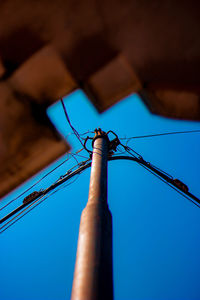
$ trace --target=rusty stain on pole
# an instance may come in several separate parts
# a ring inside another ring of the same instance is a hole
[[[79,236],[73,284],[72,290],[71,300],[100,300],[113,299],[112,253],[112,217],[107,204],[107,167],[108,145],[109,141],[106,134],[100,130],[96,130],[96,135],[93,141],[93,151],[88,203],[82,213],[79,232]]]

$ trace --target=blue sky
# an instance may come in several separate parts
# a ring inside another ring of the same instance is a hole
[[[186,299],[191,300],[200,299],[199,285],[200,269],[199,255],[200,251],[199,229],[200,225],[200,209],[198,208],[134,162],[126,161],[109,162],[108,191],[108,201],[113,217],[114,296],[118,300],[129,300],[133,299],[142,300]],[[1,278],[0,300],[62,300],[70,298],[78,235],[78,231],[81,212],[87,201],[90,170],[85,170],[72,185],[67,186],[51,196],[1,235]],[[104,131],[113,130],[121,137],[127,137],[174,131],[193,130],[200,129],[200,124],[196,122],[191,122],[172,120],[153,115],[148,111],[138,96],[132,95],[100,115],[81,91],[77,91],[65,98],[65,104],[72,123],[79,133],[101,127]],[[199,185],[200,164],[199,149],[199,141],[200,133],[193,133],[131,140],[129,145],[147,160],[187,184],[191,192],[200,198]],[[67,136],[71,131],[68,125],[60,103],[56,103],[48,111],[50,118],[63,136]],[[37,185],[37,189],[44,188],[52,183],[76,163],[73,158]],[[19,188],[2,201],[2,205],[19,194],[44,174],[66,158],[67,154]],[[83,148],[73,135],[69,135],[67,139],[71,144],[73,151]],[[7,208],[6,213],[22,202],[20,198]]]

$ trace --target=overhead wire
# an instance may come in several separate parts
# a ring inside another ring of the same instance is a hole
[[[84,145],[79,134],[76,130],[72,125],[67,112],[63,99],[61,97],[61,102],[66,118],[69,125],[77,138],[83,147],[84,147]]]
[[[63,178],[70,174],[73,170],[74,169],[77,167],[85,164],[91,160],[91,158],[89,158],[83,162],[80,162],[76,164],[76,165],[69,169],[67,171],[63,176],[62,174],[58,180],[59,180]]]
[[[75,155],[80,157],[87,158],[89,158],[81,155],[77,153],[79,153],[85,149],[83,148],[81,148],[74,153],[70,152],[67,153],[67,155],[71,155],[71,156],[67,158],[62,162],[59,164],[54,168],[44,175],[38,180],[28,188],[19,195],[10,201],[0,208],[0,212],[12,203],[20,198],[24,195],[29,191],[43,180],[48,176],[53,173],[53,172],[64,164],[72,158],[76,157],[75,156]]]
[[[170,178],[170,179],[174,179],[173,178],[170,174],[165,171],[164,171],[158,167],[150,163],[149,163],[153,168],[158,170],[160,172],[164,174]],[[124,146],[126,150],[129,154],[131,154],[130,151],[132,151],[139,156],[137,158],[139,159],[143,159],[141,155],[128,146]]]
[[[128,146],[126,146],[120,143],[120,145],[122,145],[127,152],[130,151],[131,151],[135,154],[136,154],[138,158],[142,159],[142,156],[137,152]]]
[[[20,220],[21,218],[22,217],[21,215],[31,207],[35,205],[34,204],[38,203],[39,202],[44,198],[46,198],[42,201],[40,202],[42,202],[51,195],[44,195],[40,197],[35,201],[31,203],[26,207],[18,213],[13,217],[10,219],[0,227],[0,232],[1,234],[4,230],[1,229],[5,228],[8,224],[12,224],[12,221],[16,220],[17,218],[18,220],[18,217],[21,216],[20,219],[19,217]],[[14,223],[16,223],[15,221]]]
[[[78,161],[77,158],[75,157],[76,156],[71,153],[72,156],[78,165]]]
[[[0,209],[0,211],[4,209],[9,205],[24,195],[39,183],[45,178],[49,175],[66,162],[71,158],[73,157],[76,161],[78,165],[78,161],[76,157],[77,156],[85,158],[88,158],[84,156],[77,154],[79,153],[84,149],[88,152],[83,143],[82,140],[86,140],[85,139],[81,137],[89,133],[93,133],[95,131],[90,131],[88,130],[87,132],[80,134],[77,131],[72,125],[70,120],[65,106],[62,98],[61,97],[61,101],[65,115],[69,125],[71,128],[73,132],[72,134],[76,134],[74,135],[76,136],[83,147],[83,148],[79,150],[75,153],[69,152],[68,154],[72,156],[58,165],[53,169],[46,174],[36,182],[28,188],[25,191],[15,198],[11,200],[3,206]]]
[[[155,137],[168,135],[179,134],[195,133],[196,133],[200,132],[200,130],[192,130],[190,131],[171,132],[168,132],[164,133],[154,134],[139,136],[135,136],[127,138],[120,138],[120,140],[129,140],[133,139],[146,138]]]
[[[21,219],[35,208],[40,204],[46,200],[48,198],[62,189],[63,189],[72,184],[76,181],[78,180],[79,176],[82,172],[78,173],[80,174],[76,174],[75,179],[70,182],[68,182],[62,185],[55,190],[54,190],[49,194],[43,195],[33,202],[31,203],[16,215],[11,219],[9,220],[4,224],[0,227],[0,233],[2,233],[13,225],[18,221]]]
[[[153,175],[157,177],[160,180],[166,184],[180,194],[185,198],[194,204],[198,207],[200,208],[200,205],[193,200],[188,196],[179,190],[180,189],[174,188],[176,187],[172,185],[161,177],[149,169],[144,165],[140,163],[139,164],[139,165],[146,169],[149,172]]]
[[[79,168],[73,172],[73,174],[66,174],[62,179],[60,178],[57,180],[50,186],[45,190],[43,190],[41,195],[37,198],[29,203],[28,202],[25,206],[24,204],[20,206],[16,209],[10,213],[6,216],[1,219],[0,222],[3,223],[2,227],[0,227],[0,230],[8,224],[14,220],[19,216],[25,211],[29,209],[32,206],[54,190],[58,190],[66,186],[73,183],[77,180],[76,178],[76,176],[74,181],[70,182],[66,185],[63,186],[63,182],[64,183],[67,181],[65,180],[69,180],[74,176],[81,174],[83,170],[89,167],[91,163],[87,164],[91,159],[90,158],[85,161],[78,164]],[[61,185],[62,183],[62,185],[61,188],[59,188],[57,187]],[[14,216],[11,220],[10,217],[14,215]],[[68,175],[68,176],[66,179],[64,178]],[[74,166],[73,166],[72,169],[76,167]],[[5,223],[3,222],[8,221]]]
[[[92,131],[88,130],[87,132],[83,133],[79,133],[79,136],[82,136],[88,134],[94,134],[94,131]],[[81,138],[84,139],[86,138]]]
[[[70,158],[72,157],[68,158],[63,161],[63,162],[58,165],[53,169],[47,173],[43,176],[37,181],[23,192],[18,196],[15,198],[11,200],[6,204],[2,207],[1,206],[0,211],[7,207],[9,205],[13,202],[20,198],[21,197],[29,191],[39,183],[45,178],[48,176],[62,165],[68,161],[70,159],[72,159]]]
[[[79,154],[82,150],[86,149],[83,143],[83,148],[74,153],[69,153],[70,157],[57,166],[52,170],[46,174],[29,188],[20,195],[14,199],[10,201],[10,202],[0,209],[1,210],[17,199],[23,195],[43,179],[50,174],[67,161],[72,157],[76,160],[77,164],[67,171],[66,175],[63,175],[48,188],[47,187],[48,192],[32,202],[27,206],[19,213],[11,219],[0,228],[0,232],[5,231],[5,226],[11,227],[10,223],[14,224],[17,220],[22,218],[21,214],[25,215],[35,207],[41,202],[42,202],[54,193],[59,190],[73,183],[77,180],[76,176],[74,181],[58,188],[58,184],[62,184],[62,179],[66,177],[75,167],[83,165],[90,161],[91,157],[87,158],[87,160],[83,162],[78,162],[76,156],[85,157]],[[189,196],[177,188],[165,179],[161,177],[163,173],[166,177],[169,177],[172,181],[173,177],[166,172],[151,164],[143,160],[142,156],[137,152],[130,147],[121,143],[120,143],[117,150],[122,154],[126,152],[134,158],[140,165],[169,186],[175,190],[184,197],[190,201],[198,207],[200,207],[196,202],[192,200]],[[144,165],[142,161],[150,165],[154,169],[159,171],[161,175],[157,174],[153,170],[148,168],[148,166]],[[160,135],[172,134],[183,133],[190,133],[188,132],[175,132],[173,133],[157,134]],[[80,136],[71,124],[71,127],[75,130],[74,134]],[[122,146],[125,151],[122,151],[119,146]],[[69,116],[67,118],[70,125]],[[82,173],[81,169],[80,173],[74,174],[76,175]],[[189,131],[192,132],[200,132],[198,131]],[[116,153],[115,156],[116,158],[118,153]],[[196,196],[189,193],[194,197]],[[156,136],[155,134],[150,136]],[[56,188],[53,192],[51,191]],[[64,104],[62,100],[63,106]],[[146,137],[148,136],[143,136]],[[133,138],[133,137],[128,140]]]
[[[168,182],[161,177],[157,174],[155,173],[146,166],[139,161],[138,162],[138,158],[133,154],[129,151],[126,152],[128,153],[136,159],[137,159],[138,164],[140,165],[153,175],[160,179],[162,181],[173,189],[180,194],[185,198],[194,204],[198,207],[200,208],[200,205],[197,203],[186,194]],[[160,169],[152,165],[150,166],[152,166],[160,171],[170,177],[171,180],[173,177],[167,173]],[[129,149],[130,149],[134,152],[135,152],[132,148],[128,147]],[[122,145],[124,144],[120,144],[123,146],[126,148],[127,148],[127,146]]]
[[[79,133],[79,135],[80,137],[90,133],[94,133],[94,131],[89,130],[83,133]],[[67,134],[66,137],[66,138],[71,135],[77,135],[73,132],[71,132]],[[83,137],[82,139],[84,139]]]

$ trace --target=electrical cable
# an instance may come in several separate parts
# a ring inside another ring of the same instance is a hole
[[[79,133],[79,136],[83,139],[86,139],[81,137],[82,136],[83,136],[90,133],[94,133],[94,131],[91,131],[89,130],[83,133]],[[73,132],[71,132],[67,134],[66,137],[66,138],[71,135],[77,135]]]
[[[149,165],[155,169],[157,169],[157,170],[171,179],[173,179],[173,177],[168,173],[164,171],[158,167],[148,162],[147,162]],[[130,151],[132,151],[138,155],[138,159],[142,159],[143,160],[142,156],[135,151],[131,148],[128,146],[124,146],[127,152],[132,155]]]
[[[78,161],[74,154],[70,153],[76,162],[78,165]]]
[[[48,195],[43,195],[34,202],[31,203],[21,211],[12,218],[9,220],[4,224],[0,227],[0,233],[3,232],[4,230],[2,231],[2,229],[13,221],[21,215],[31,207],[33,206],[41,200],[46,196],[46,198],[44,200],[50,196]]]
[[[13,222],[13,225],[17,221],[16,218],[20,219],[22,218],[21,214],[26,214],[30,211],[41,202],[43,202],[48,197],[57,191],[73,183],[77,180],[76,176],[74,181],[67,184],[66,183],[63,187],[63,183],[71,179],[75,175],[81,174],[84,170],[91,166],[91,157],[86,160],[87,161],[79,162],[75,156],[78,156],[78,153],[82,151],[85,147],[74,153],[68,153],[72,156],[66,160],[68,160],[72,157],[74,157],[77,163],[77,164],[67,171],[65,175],[60,176],[60,178],[43,191],[41,191],[39,198],[34,198],[30,201],[26,203],[26,202],[22,205],[0,220],[0,223],[4,223],[7,219],[8,221],[1,228],[0,226],[0,232],[3,232],[6,226],[10,227],[12,225],[9,223]],[[128,159],[136,161],[140,165],[145,169],[165,183],[194,204],[199,208],[200,201],[197,197],[193,195],[189,192],[183,190],[174,184],[173,177],[164,171],[160,169],[145,161],[142,156],[130,147],[125,146],[120,141],[118,145],[123,147],[125,151],[132,156],[120,156],[117,152],[114,156],[109,155],[107,160],[124,159]],[[57,168],[65,162],[62,163],[44,176],[42,177],[44,178],[51,173]],[[14,215],[16,216],[9,220],[9,218]],[[76,170],[72,172],[73,169],[77,167],[78,166]],[[123,155],[123,153],[119,148],[119,150]],[[115,133],[113,134],[118,138]],[[21,197],[25,192],[20,195]],[[36,183],[32,186],[34,186],[38,183]],[[57,187],[62,185],[60,188]],[[38,182],[42,180],[41,178]],[[44,196],[46,198],[43,200]],[[19,211],[22,209],[21,213]],[[114,132],[108,131],[112,133]],[[16,199],[20,197],[18,196]],[[19,213],[16,215],[14,214]]]
[[[94,131],[90,131],[88,130],[87,132],[83,133],[80,134],[79,132],[79,136],[82,136],[88,134],[94,134]],[[86,138],[81,138],[84,139]]]
[[[189,196],[184,192],[180,190],[173,185],[168,182],[160,176],[152,171],[152,170],[149,169],[148,166],[144,165],[141,161],[138,161],[141,159],[139,159],[134,155],[130,152],[128,150],[127,153],[128,153],[134,157],[135,161],[139,163],[139,165],[140,165],[147,170],[152,174],[158,178],[169,186],[180,194],[185,198],[194,204],[198,207],[200,208],[200,207],[199,203],[196,203],[196,202],[192,200],[191,196],[194,196],[193,195]],[[157,169],[168,176],[169,175],[165,172],[156,167],[156,169]],[[173,178],[170,174],[170,179],[174,179]],[[150,165],[153,166],[154,169],[154,166],[150,164]],[[199,200],[198,198],[196,201]],[[130,147],[129,148],[132,150]],[[145,162],[146,164],[146,161]]]
[[[70,158],[67,158],[66,160],[61,163],[49,172],[46,174],[31,186],[18,196],[10,201],[6,204],[0,208],[0,212],[2,210],[25,194],[40,182],[49,175],[57,169],[62,165],[67,162]],[[138,136],[127,138],[121,138],[121,140],[127,140],[127,143],[132,139],[159,136],[174,134],[180,134],[191,133],[200,132],[200,130],[192,130],[192,131],[172,132],[171,132],[156,134],[142,136]],[[85,135],[89,133],[94,133],[94,131],[88,131],[84,133],[80,134],[78,134],[78,133],[71,124],[64,104],[63,99],[61,99],[61,103],[62,103],[65,114],[68,122],[73,131],[74,132],[70,134],[74,134],[78,139],[78,135],[80,139],[81,137],[79,136],[84,135]],[[70,156],[70,154],[74,157],[73,155],[75,155],[82,151],[84,148],[88,153],[88,149],[85,148],[85,144],[84,146],[82,142],[83,148],[79,150],[75,153],[68,153]],[[87,158],[85,156],[77,155],[78,156],[85,158]],[[169,176],[171,176],[170,175],[163,171],[162,172]],[[133,151],[138,155],[139,155],[136,151],[132,150]],[[112,133],[114,132],[110,131],[107,133],[111,132]],[[155,167],[158,169],[161,171],[159,168]],[[127,144],[126,147],[128,147]]]
[[[61,102],[65,115],[69,125],[79,141],[84,148],[84,145],[79,134],[76,130],[72,125],[69,118],[64,102],[62,98],[61,97]]]
[[[0,234],[2,233],[13,225],[18,221],[21,219],[35,208],[44,201],[55,193],[56,193],[62,189],[63,189],[72,184],[78,179],[81,172],[79,174],[75,174],[77,175],[72,182],[67,183],[53,191],[52,192],[52,193],[48,195],[44,195],[40,197],[40,198],[33,202],[28,206],[16,215],[15,216],[0,227]]]
[[[90,158],[89,158],[83,162],[80,162],[71,168],[63,175],[62,174],[58,180],[59,182],[59,180],[64,178],[68,175],[71,174],[72,170],[76,168],[76,167],[80,167],[80,166],[84,165],[92,159]]]
[[[74,176],[78,174],[89,167],[90,167],[91,163],[92,162],[88,162],[91,160],[90,158],[83,162],[80,162],[79,164],[79,168],[78,168],[74,171],[69,174],[66,174],[66,176],[64,176],[56,181],[47,188],[39,193],[39,197],[43,196],[47,194],[68,180],[69,180]],[[32,200],[25,202],[12,211],[1,219],[0,220],[0,224],[4,223],[6,221],[11,217],[23,209],[28,206],[32,203],[34,203],[37,201],[37,197]]]
[[[81,158],[87,159],[89,157],[87,156],[77,154],[76,156],[80,157]]]
[[[45,200],[51,195],[56,192],[75,182],[78,178],[79,176],[78,177],[76,176],[74,180],[73,181],[68,183],[53,191],[54,192],[48,195],[46,194],[41,195],[38,199],[34,200],[34,202],[29,203],[26,207],[11,219],[9,220],[4,224],[0,227],[0,233],[1,233],[5,231],[5,227],[8,228],[13,224],[17,222],[18,219],[20,219],[35,207]],[[86,165],[87,162],[90,161],[90,158],[85,161],[78,164],[77,165],[82,166]],[[49,187],[48,190],[51,191],[51,186],[55,185],[58,181],[57,181]],[[82,169],[80,172],[75,174],[75,175],[80,175],[82,173]],[[70,169],[73,169],[77,166],[75,166]],[[26,213],[24,214],[23,213],[25,212],[26,210]],[[33,206],[33,208],[29,208]],[[13,222],[12,224],[9,223]],[[22,216],[21,216],[22,214],[24,215]],[[7,227],[6,227],[7,225],[9,226]],[[70,177],[69,179],[71,179]],[[15,220],[16,218],[17,220]],[[9,225],[7,224],[11,224]],[[86,167],[87,169],[87,166]],[[69,170],[68,171],[69,173]]]
[[[131,151],[137,155],[139,157],[137,158],[143,159],[141,155],[137,152],[128,146],[126,146],[120,143],[120,145],[122,145],[127,152],[130,151]]]
[[[179,134],[195,133],[200,132],[200,130],[192,130],[190,131],[173,132],[169,132],[165,133],[154,134],[141,136],[137,136],[128,138],[120,138],[120,140],[129,140],[133,139],[144,138],[155,137],[168,135]]]
[[[171,179],[173,179],[173,178],[170,174],[165,171],[164,171],[158,167],[152,164],[151,165],[151,166],[161,172],[167,176]]]
[[[68,158],[53,169],[46,174],[36,182],[27,189],[22,193],[18,196],[10,201],[2,207],[1,206],[0,211],[7,207],[9,205],[13,202],[18,199],[25,194],[39,183],[45,178],[57,169],[62,165],[68,161],[68,160],[72,158],[71,157],[69,158]]]
[[[71,155],[71,157],[69,157],[62,162],[50,171],[43,176],[37,181],[23,192],[15,198],[11,200],[3,206],[0,209],[0,211],[4,209],[12,203],[17,200],[24,195],[34,187],[38,184],[44,179],[51,174],[57,169],[72,158],[75,155],[86,158],[87,157],[82,156],[77,153],[79,153],[85,149],[86,148],[81,148],[81,149],[77,151],[74,153],[69,152],[67,155]]]
[[[139,163],[139,165],[140,165],[153,175],[157,177],[160,180],[166,184],[180,194],[185,198],[194,204],[198,207],[200,208],[200,205],[192,200],[192,199],[182,192],[174,186],[172,185],[161,177],[149,169],[147,169],[149,168],[143,165],[144,164]]]

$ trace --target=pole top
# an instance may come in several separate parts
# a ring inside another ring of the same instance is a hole
[[[107,133],[102,130],[101,128],[98,128],[94,130],[95,134],[95,135],[92,141],[92,147],[93,147],[95,140],[99,138],[103,138],[106,139],[106,140],[109,144],[109,139]]]
[[[101,128],[97,128],[93,131],[95,132],[95,137],[99,135],[107,135],[106,131],[105,133]]]
[[[112,155],[114,150],[114,153],[117,149],[117,146],[120,145],[120,141],[117,135],[117,134],[110,130],[108,132],[104,132],[101,128],[96,128],[94,131],[95,134],[93,138],[89,137],[89,136],[85,139],[84,144],[84,146],[85,150],[89,152],[92,157],[92,151],[87,148],[86,145],[88,140],[92,140],[92,147],[94,147],[94,143],[97,138],[104,138],[106,141],[108,145],[109,155]],[[109,137],[109,135],[110,133],[114,135],[115,137],[115,138],[110,140]]]

